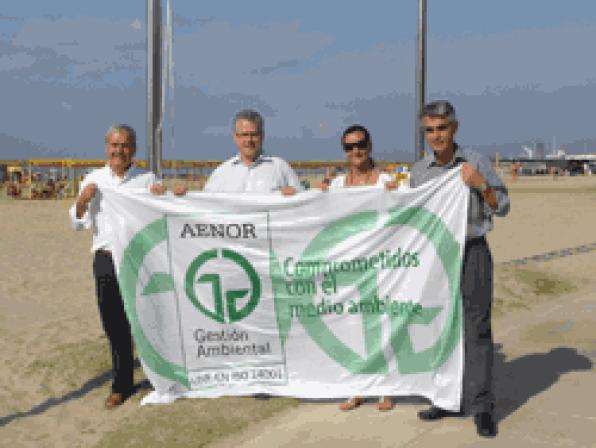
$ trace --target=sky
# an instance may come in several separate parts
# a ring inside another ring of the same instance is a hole
[[[225,0],[171,0],[173,15],[173,86],[165,102],[164,159],[226,159],[236,152],[230,135],[233,113],[246,107],[258,110],[265,117],[265,151],[290,160],[341,159],[340,135],[346,127],[357,122],[370,128],[376,159],[410,161],[414,158],[416,0],[372,0],[366,3],[352,0],[255,0],[248,2]],[[460,123],[457,141],[491,156],[517,157],[523,145],[543,143],[547,151],[563,146],[570,152],[596,151],[596,132],[591,122],[596,96],[596,60],[592,43],[596,42],[596,3],[592,0],[428,0],[428,45],[427,100],[447,99],[455,105]],[[145,0],[51,0],[29,0],[21,2],[2,0],[0,11],[0,115],[0,158],[103,158],[103,134],[112,123],[129,123],[138,131],[140,158],[146,158]]]

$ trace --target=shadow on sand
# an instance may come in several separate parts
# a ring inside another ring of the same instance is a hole
[[[577,352],[576,348],[566,347],[556,347],[545,353],[531,353],[512,360],[507,360],[505,355],[501,350],[502,344],[495,344],[495,354],[493,372],[493,387],[496,398],[495,414],[498,421],[503,420],[520,408],[533,397],[538,395],[558,382],[562,375],[575,371],[589,370],[593,368],[593,362],[587,357]],[[430,403],[426,398],[415,396],[393,396],[393,400],[396,405]],[[310,403],[340,403],[344,399],[304,399],[303,402]],[[373,397],[366,397],[365,403],[375,404],[379,398]]]
[[[110,381],[112,377],[111,371],[107,371],[89,380],[79,388],[69,392],[58,398],[52,397],[24,412],[19,412],[5,416],[0,417],[0,427],[4,427],[16,419],[35,416],[39,415],[49,410],[54,407],[58,406],[72,400],[78,399],[86,395],[93,390],[101,387]],[[140,391],[150,389],[152,385],[146,380],[139,383],[135,384],[133,395]],[[134,368],[140,368],[140,362],[135,359]]]
[[[498,420],[503,420],[521,407],[533,397],[548,389],[558,381],[563,374],[575,371],[588,370],[593,369],[593,363],[589,358],[578,353],[575,348],[567,347],[556,347],[545,353],[536,353],[528,354],[512,360],[507,360],[500,344],[496,344],[493,374],[494,382],[494,391],[497,398],[495,413]],[[39,415],[54,407],[75,399],[81,398],[93,390],[101,387],[111,380],[111,371],[107,371],[91,379],[79,388],[58,398],[50,398],[27,411],[11,414],[0,418],[0,427],[5,426],[16,419]],[[396,403],[404,404],[408,403],[415,404],[429,402],[421,397],[393,397]],[[342,401],[337,399],[311,399],[301,401],[313,403],[338,403]],[[135,385],[135,392],[151,389],[150,383],[146,380]],[[140,367],[139,361],[135,359],[135,369]],[[378,398],[368,398],[368,402],[375,402]]]
[[[564,374],[575,371],[588,370],[592,369],[593,365],[592,361],[587,357],[578,353],[575,348],[567,347],[556,347],[545,353],[531,353],[512,360],[506,360],[505,354],[501,352],[501,345],[496,343],[493,374],[494,382],[494,392],[496,396],[496,405],[495,412],[498,420],[503,420],[521,407],[533,397],[546,390],[559,381],[560,377]]]

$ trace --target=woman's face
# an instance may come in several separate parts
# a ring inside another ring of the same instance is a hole
[[[360,168],[369,164],[369,162],[371,147],[370,142],[367,141],[365,134],[361,131],[356,131],[346,135],[343,142],[344,151],[345,151],[348,163],[350,167]]]

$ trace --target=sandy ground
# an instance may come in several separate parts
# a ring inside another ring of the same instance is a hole
[[[474,446],[479,442],[470,419],[453,419],[438,424],[417,422],[416,413],[424,404],[402,399],[394,411],[380,415],[370,405],[348,414],[338,412],[335,404],[305,404],[295,407],[280,399],[265,402],[243,399],[223,399],[214,409],[212,400],[183,401],[166,408],[138,408],[141,392],[116,411],[105,411],[102,404],[109,390],[109,359],[96,308],[91,270],[90,232],[74,233],[68,225],[68,202],[0,200],[0,446],[22,447],[165,446],[201,446],[216,436],[192,437],[194,429],[213,423],[216,415],[240,414],[232,431],[243,430],[218,442],[218,446],[398,446]],[[522,178],[511,186],[512,209],[508,218],[497,220],[489,239],[496,265],[496,315],[494,321],[495,339],[499,346],[495,371],[501,434],[492,444],[514,446],[596,446],[596,413],[592,405],[596,384],[593,363],[596,359],[596,280],[593,273],[596,262],[596,210],[596,176],[564,178],[559,180]],[[275,414],[271,419],[244,429],[251,420]],[[159,426],[173,428],[174,435],[156,430]]]

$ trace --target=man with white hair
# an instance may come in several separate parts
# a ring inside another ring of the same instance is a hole
[[[107,163],[104,167],[91,171],[82,182],[79,196],[69,212],[72,225],[75,230],[81,230],[93,227],[93,239],[91,251],[94,255],[93,268],[99,312],[104,330],[110,342],[113,380],[111,393],[105,401],[105,408],[111,409],[120,405],[133,393],[133,352],[130,326],[126,316],[111,254],[114,229],[110,227],[102,193],[102,188],[145,188],[156,194],[162,194],[165,189],[158,183],[154,174],[135,167],[132,162],[136,151],[136,133],[130,126],[123,124],[115,124],[110,127],[105,136],[105,146]]]
[[[460,285],[463,303],[464,343],[464,370],[462,404],[460,412],[454,413],[434,406],[418,413],[421,420],[430,421],[453,415],[473,414],[479,436],[494,437],[497,433],[497,426],[493,416],[494,398],[492,390],[493,345],[491,323],[491,309],[493,293],[493,262],[484,234],[492,229],[492,215],[504,216],[509,212],[510,204],[507,189],[496,173],[489,159],[474,151],[460,148],[454,139],[459,124],[453,107],[448,101],[436,101],[425,105],[421,117],[426,139],[434,154],[432,158],[416,162],[412,169],[410,179],[411,187],[416,187],[461,164],[461,178],[470,188],[467,222],[467,229]]]

